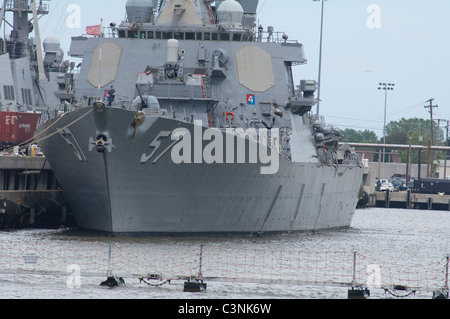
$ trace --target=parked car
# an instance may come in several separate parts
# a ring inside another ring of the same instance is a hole
[[[395,177],[391,179],[390,182],[394,187],[394,189],[398,191],[402,191],[407,189],[406,179],[404,178],[399,177]]]
[[[375,187],[375,188],[377,191],[381,191],[381,185],[385,183],[389,183],[389,180],[385,179],[380,179],[376,178]]]
[[[394,189],[393,185],[389,182],[385,182],[383,183],[382,183],[380,187],[380,191],[387,191],[389,188],[389,191],[393,191]]]

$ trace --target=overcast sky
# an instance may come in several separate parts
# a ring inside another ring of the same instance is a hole
[[[425,102],[433,97],[438,107],[433,110],[435,119],[450,120],[450,0],[326,0],[325,5],[320,116],[325,116],[326,121],[341,128],[366,129],[373,130],[381,138],[384,119],[384,91],[377,90],[380,82],[395,83],[395,90],[388,93],[387,122],[404,118],[416,117],[428,119],[430,115]],[[306,66],[295,67],[296,83],[303,79],[318,79],[321,2],[310,0],[260,0],[258,11],[259,21],[265,28],[270,25],[287,34],[290,40],[297,40],[304,44],[308,62]],[[125,17],[125,0],[59,0],[49,2],[52,14],[41,19],[41,37],[54,36],[61,40],[64,52],[68,52],[71,37],[83,34],[86,26],[99,24],[102,17],[105,24],[122,21]],[[79,29],[74,18],[77,7],[80,8]]]

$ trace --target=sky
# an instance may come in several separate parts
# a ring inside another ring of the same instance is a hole
[[[385,91],[378,90],[379,82],[395,84],[394,90],[388,92],[386,111],[387,122],[413,117],[429,119],[430,115],[427,100],[434,98],[433,119],[450,120],[450,0],[325,0],[320,115],[325,117],[326,122],[342,129],[372,130],[381,138],[383,134],[385,103]],[[310,0],[259,0],[258,23],[265,27],[273,26],[275,30],[285,32],[291,39],[303,43],[309,64],[295,67],[295,81],[299,84],[302,79],[318,80],[321,12],[321,2]],[[85,26],[99,24],[102,18],[105,24],[112,22],[119,23],[125,19],[125,0],[90,0],[49,0],[51,13],[40,20],[41,37],[54,36],[59,39],[65,52],[69,51],[71,36],[78,36],[85,32]],[[441,129],[447,122],[441,121]]]

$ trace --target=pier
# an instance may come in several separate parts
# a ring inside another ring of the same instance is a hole
[[[360,200],[358,203],[358,208],[365,208],[372,207],[413,209],[432,210],[441,210],[450,211],[450,188],[448,193],[444,192],[428,193],[419,193],[416,187],[401,191],[376,191],[375,186],[374,168],[369,166],[366,161],[360,195]]]
[[[391,191],[375,192],[374,197],[376,202],[374,206],[378,207],[395,208],[417,209],[440,210],[446,210],[450,211],[450,195],[414,193],[410,190],[406,191],[392,192]]]
[[[68,207],[61,189],[45,157],[41,156],[31,156],[9,155],[0,156],[0,229],[22,228],[33,227],[60,227],[71,222],[68,212]]]
[[[436,191],[429,190],[428,192],[418,190],[422,187],[411,188],[403,191],[375,191],[375,176],[381,178],[388,179],[393,173],[402,174],[413,180],[412,176],[418,176],[416,182],[422,182],[426,179],[421,179],[421,176],[426,176],[429,171],[428,165],[422,165],[419,155],[419,164],[413,164],[389,163],[373,162],[369,163],[368,159],[362,159],[365,167],[358,206],[359,208],[372,207],[399,208],[414,209],[437,210],[443,210],[450,211],[450,183],[445,183],[447,186]],[[375,148],[379,148],[406,149],[420,151],[450,151],[450,146],[433,146],[385,144],[351,143],[347,143],[352,147]],[[443,184],[443,180],[436,179],[435,182]],[[392,164],[404,167],[388,167]],[[390,172],[389,176],[387,172]]]

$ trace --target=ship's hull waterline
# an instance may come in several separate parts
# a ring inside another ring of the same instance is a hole
[[[163,132],[172,132],[179,127],[195,136],[195,124],[162,117],[146,117],[144,123],[135,130],[132,123],[137,112],[115,108],[105,108],[100,112],[93,108],[82,108],[47,123],[40,128],[42,141],[40,145],[47,157],[62,187],[78,226],[83,229],[103,232],[119,235],[258,235],[279,234],[349,228],[357,202],[363,168],[356,165],[339,165],[329,166],[316,163],[294,163],[280,155],[277,172],[273,174],[261,174],[262,163],[211,163],[174,163],[171,154],[175,142]],[[94,143],[100,134],[107,135],[107,148],[100,153]]]

